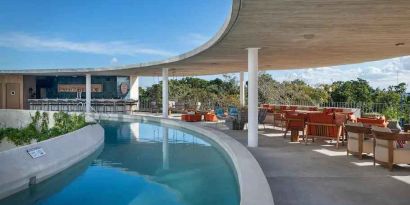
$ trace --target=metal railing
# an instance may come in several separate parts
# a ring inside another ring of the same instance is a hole
[[[32,110],[54,111],[77,112],[85,112],[85,100],[81,99],[28,99],[29,109]],[[138,101],[133,100],[111,99],[91,99],[91,105],[100,113],[104,112],[117,113],[124,113],[130,111],[132,111],[133,107],[138,106]]]
[[[401,112],[408,113],[406,114],[410,115],[410,104],[402,104],[396,105],[398,104],[378,103],[374,103],[352,102],[330,102],[318,103],[310,101],[289,101],[285,103],[272,103],[278,105],[297,106],[302,107],[311,107],[313,106],[321,108],[331,107],[334,108],[351,108],[360,109],[362,114],[371,113],[376,113],[383,114],[387,109],[392,107],[396,108]],[[162,103],[152,103],[155,101],[145,100],[140,101],[139,111],[144,112],[161,112]],[[218,103],[214,102],[201,102],[201,109],[209,108],[213,109],[213,107]],[[179,105],[183,104],[185,107],[194,108],[196,105],[191,102],[178,102]],[[229,107],[228,106],[221,106],[223,107]]]
[[[401,103],[401,104],[378,103],[351,102],[332,102],[316,103],[305,101],[291,101],[281,105],[294,106],[304,106],[309,107],[313,106],[321,108],[343,108],[360,109],[361,114],[363,115],[368,114],[372,115],[373,114],[383,114],[391,109],[395,110],[401,114],[403,116],[410,116],[410,104]]]
[[[213,109],[215,106],[216,102],[209,102],[211,101],[204,102],[200,102],[188,101],[190,102],[182,101],[178,101],[170,100],[170,106],[171,110],[176,111],[180,111],[188,109],[198,110]],[[162,102],[158,102],[150,100],[145,99],[141,99],[143,100],[140,100],[139,109],[140,112],[147,112],[158,113],[162,111]],[[226,109],[228,106],[227,104]]]

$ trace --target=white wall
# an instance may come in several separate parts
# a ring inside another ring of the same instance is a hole
[[[4,198],[23,189],[28,188],[29,184],[30,178],[35,177],[36,179],[36,184],[58,173],[82,160],[90,155],[100,148],[104,142],[104,129],[98,124],[93,124],[67,134],[37,143],[32,144],[0,152],[0,199]],[[27,153],[27,150],[36,147],[42,147],[46,154],[38,158],[34,159]]]
[[[19,128],[27,126],[28,124],[32,122],[31,116],[34,116],[36,112],[35,110],[18,110],[4,109],[0,109],[0,123],[1,127],[4,127]],[[43,112],[47,112],[49,115],[49,128],[53,127],[54,125],[54,121],[53,114],[57,112],[53,111],[39,111],[41,115]]]

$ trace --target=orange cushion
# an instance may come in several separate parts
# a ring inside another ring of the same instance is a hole
[[[373,125],[381,127],[387,127],[387,122],[383,119],[366,118],[357,118],[357,122],[361,122],[361,123]]]
[[[335,120],[336,124],[341,125],[342,125],[347,121],[348,117],[348,115],[343,113],[335,113]]]
[[[189,122],[193,122],[193,116],[195,115],[187,115],[186,117],[186,121]]]
[[[200,113],[196,113],[194,116],[194,118],[195,122],[203,120],[202,119],[202,115]]]
[[[338,108],[336,108],[335,107],[334,112],[344,112],[344,109]]]
[[[323,111],[323,113],[328,114],[330,114],[334,112],[334,108],[324,108]]]
[[[297,106],[290,106],[290,110],[294,110],[293,111],[297,110]]]
[[[304,114],[289,114],[285,117],[291,119],[298,119],[296,120],[292,120],[288,121],[287,127],[288,129],[297,128],[303,128],[305,125],[306,115]]]
[[[321,113],[309,113],[308,116],[308,122],[314,123],[329,124],[336,124],[333,115],[329,115]],[[328,130],[329,137],[337,137],[338,131],[337,127],[330,127],[329,125]],[[315,135],[317,130],[317,126],[315,125],[309,125],[308,128],[308,135]]]
[[[212,122],[217,121],[217,119],[216,115],[211,113],[208,113],[204,115],[204,120],[207,121],[211,121]]]

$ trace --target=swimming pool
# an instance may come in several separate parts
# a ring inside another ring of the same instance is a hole
[[[222,204],[231,205],[240,203],[239,189],[235,173],[228,156],[213,142],[197,133],[178,128],[165,126],[155,122],[130,122],[104,121],[100,123],[105,128],[105,140],[104,149],[71,168],[44,182],[11,196],[0,202],[0,204],[116,204],[154,204],[183,205]]]

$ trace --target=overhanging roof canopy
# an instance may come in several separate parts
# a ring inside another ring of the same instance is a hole
[[[179,76],[216,74],[243,71],[247,70],[247,53],[246,48],[253,47],[261,48],[259,52],[259,68],[263,70],[290,69],[329,66],[335,65],[357,63],[407,55],[410,55],[410,0],[286,0],[233,0],[232,9],[223,27],[212,39],[200,47],[189,52],[163,61],[144,63],[119,67],[75,69],[56,69],[13,71],[0,71],[2,73],[46,74],[67,75],[90,72],[94,75],[126,75],[159,76],[162,68],[170,68],[170,75]]]

